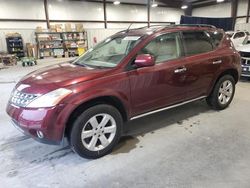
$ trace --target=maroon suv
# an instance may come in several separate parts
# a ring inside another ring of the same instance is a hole
[[[222,30],[210,26],[200,25],[173,25],[171,26],[159,26],[127,30],[118,33],[108,38],[92,49],[88,50],[84,55],[73,61],[47,67],[31,73],[20,80],[13,91],[7,107],[7,112],[11,118],[14,125],[24,133],[41,142],[58,144],[62,142],[63,138],[67,137],[74,151],[84,158],[97,158],[109,153],[116,144],[121,136],[124,122],[148,115],[197,100],[205,98],[208,104],[219,111],[227,107],[233,99],[236,84],[239,78],[241,68],[239,55],[233,47],[229,39]]]

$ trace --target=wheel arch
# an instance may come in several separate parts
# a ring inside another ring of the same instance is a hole
[[[223,71],[217,76],[217,77],[215,81],[214,81],[212,86],[208,93],[208,97],[210,95],[213,90],[213,89],[218,81],[219,81],[219,79],[225,75],[231,75],[234,79],[236,84],[238,82],[239,78],[239,74],[237,70],[233,69],[228,69]]]
[[[228,69],[224,71],[218,76],[218,77],[215,83],[217,83],[217,82],[221,77],[225,75],[229,75],[233,76],[233,77],[235,81],[235,83],[237,83],[239,79],[239,74],[237,70],[233,69]]]
[[[97,97],[84,102],[80,104],[72,111],[67,120],[65,126],[64,135],[67,136],[68,136],[71,130],[74,120],[85,110],[95,105],[102,104],[108,104],[113,106],[118,109],[118,110],[121,114],[124,122],[128,121],[128,113],[122,101],[118,98],[114,96],[100,96],[102,97]]]

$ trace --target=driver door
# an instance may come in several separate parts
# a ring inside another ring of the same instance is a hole
[[[185,71],[185,62],[182,57],[183,53],[182,46],[180,40],[180,36],[178,32],[176,33],[171,33],[165,34],[158,36],[149,42],[146,46],[142,48],[139,54],[149,54],[155,57],[155,65],[150,67],[144,67],[132,70],[128,73],[130,81],[131,89],[131,96],[133,108],[133,112],[132,113],[137,115],[164,107],[176,103],[183,101],[186,98],[185,83],[186,76]]]

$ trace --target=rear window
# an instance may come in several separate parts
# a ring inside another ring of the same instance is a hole
[[[245,36],[245,33],[243,32],[239,32],[234,35],[234,39],[241,38]]]
[[[218,47],[223,37],[223,33],[216,31],[214,32],[208,32],[215,47]]]
[[[185,46],[186,54],[187,56],[204,53],[208,52],[213,50],[213,46],[212,41],[208,33],[201,31],[193,32],[183,32],[183,38]]]

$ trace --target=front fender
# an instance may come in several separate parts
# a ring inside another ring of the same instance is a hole
[[[66,103],[68,103],[76,108],[80,105],[81,105],[89,101],[103,97],[114,97],[120,101],[123,105],[126,110],[127,108],[127,112],[128,116],[130,114],[129,101],[129,95],[128,97],[125,93],[119,92],[114,91],[110,89],[100,89],[89,92],[83,92],[78,94],[69,101]]]

